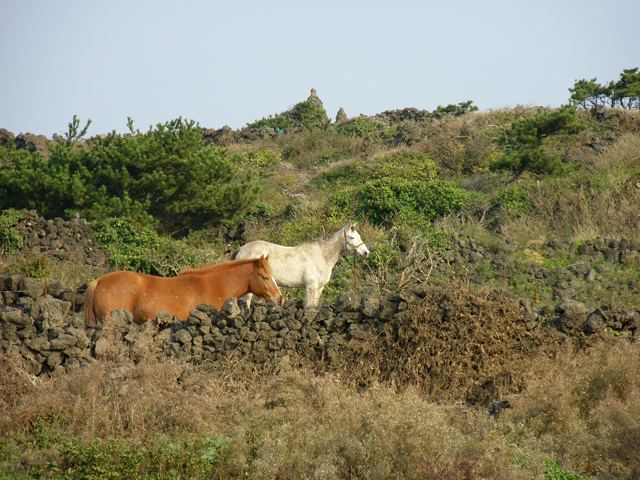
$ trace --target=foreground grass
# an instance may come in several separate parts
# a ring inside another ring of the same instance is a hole
[[[207,369],[169,363],[143,362],[137,365],[96,364],[75,374],[52,379],[36,379],[34,384],[7,359],[2,361],[0,428],[0,478],[258,478],[262,479],[335,478],[531,479],[590,478],[634,478],[640,468],[640,350],[636,344],[621,343],[577,355],[567,351],[553,359],[539,357],[531,368],[527,388],[509,399],[513,407],[494,418],[487,411],[429,402],[415,389],[381,384],[356,392],[337,376],[315,374],[305,369],[293,369],[285,361],[262,373],[242,364]]]

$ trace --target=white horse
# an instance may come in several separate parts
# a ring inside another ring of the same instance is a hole
[[[367,246],[363,243],[354,223],[341,229],[318,238],[298,245],[294,247],[283,246],[262,241],[254,241],[243,246],[232,255],[231,260],[254,258],[258,258],[262,255],[269,255],[269,261],[277,284],[282,287],[297,288],[304,287],[306,291],[305,308],[313,308],[317,306],[324,287],[330,280],[332,269],[344,252],[353,253],[362,258],[366,258],[370,255]]]

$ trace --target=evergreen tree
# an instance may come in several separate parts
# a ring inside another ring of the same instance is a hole
[[[46,160],[36,152],[32,154],[23,150],[5,149],[0,166],[0,208],[34,208],[47,217],[70,217],[77,213],[91,219],[126,216],[146,225],[158,225],[161,230],[173,233],[238,221],[251,206],[257,194],[257,187],[250,176],[237,179],[234,164],[226,157],[226,151],[213,145],[203,146],[199,125],[192,121],[186,122],[179,118],[142,133],[133,130],[132,122],[128,121],[131,133],[123,136],[114,131],[103,139],[93,138],[84,143],[70,141],[58,143],[51,148],[50,158]]]

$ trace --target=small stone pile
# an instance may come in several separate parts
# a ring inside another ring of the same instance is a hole
[[[48,220],[38,215],[36,211],[22,209],[22,218],[14,228],[23,240],[23,245],[17,252],[22,255],[43,255],[54,261],[61,261],[76,260],[76,255],[79,263],[97,266],[107,266],[109,257],[106,250],[94,244],[93,239],[94,234],[92,226],[83,219],[75,219],[66,221],[61,218],[52,219]]]

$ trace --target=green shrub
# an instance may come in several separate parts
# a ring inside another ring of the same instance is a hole
[[[429,183],[414,181],[406,181],[396,178],[383,178],[369,183],[361,190],[361,212],[377,224],[390,223],[397,215],[403,220],[420,223],[428,222],[437,217],[447,215],[459,211],[470,196],[470,193],[458,188],[449,182],[445,181],[436,181]]]
[[[146,273],[150,273],[151,267],[146,260],[147,255],[150,250],[157,249],[160,245],[158,234],[148,228],[137,225],[130,219],[124,218],[108,218],[97,222],[94,226],[94,240],[96,244],[108,250],[110,258],[110,264],[125,269],[137,270]]]
[[[156,232],[148,228],[137,225],[131,219],[121,218],[109,218],[95,223],[94,228],[94,237],[95,243],[108,250],[110,257],[110,264],[119,268],[134,270],[145,273],[163,276],[175,276],[184,268],[197,266],[201,261],[194,249],[183,241],[159,236]]]
[[[460,116],[466,113],[471,112],[478,111],[478,106],[472,105],[474,101],[468,100],[468,101],[460,103],[456,105],[452,104],[448,104],[446,107],[438,106],[436,110],[437,113],[448,114],[452,114],[456,116]]]
[[[532,210],[532,206],[528,196],[528,190],[524,187],[519,185],[505,189],[496,199],[496,203],[501,211],[510,215],[519,216],[528,213]]]
[[[7,253],[22,247],[23,243],[23,239],[14,228],[22,217],[22,214],[18,211],[14,209],[8,209],[1,212],[0,215],[0,252],[5,252]]]
[[[245,156],[245,160],[256,168],[259,169],[270,166],[275,165],[282,161],[282,155],[279,153],[267,148],[258,151],[249,153]]]
[[[230,439],[223,437],[216,438],[200,437],[198,438],[186,438],[181,441],[171,441],[167,439],[159,439],[148,445],[143,445],[122,439],[113,438],[107,441],[99,439],[87,442],[73,438],[56,442],[55,447],[60,459],[47,465],[47,470],[64,478],[152,478],[157,479],[180,478],[207,478],[218,477],[217,472],[229,446]]]
[[[581,475],[561,468],[552,460],[545,460],[545,469],[544,474],[546,479],[551,480],[587,480],[587,477]]]
[[[360,116],[335,125],[335,130],[339,135],[363,138],[372,138],[379,137],[385,129],[385,126],[383,122],[377,119],[364,116]]]
[[[558,174],[564,172],[565,166],[560,157],[551,153],[544,148],[545,139],[552,136],[575,134],[587,127],[577,116],[574,107],[564,106],[556,110],[548,110],[539,109],[532,115],[523,116],[517,119],[510,125],[502,142],[506,148],[506,153],[500,158],[495,160],[489,167],[494,170],[507,170],[513,172],[513,177],[510,182],[518,178],[526,171],[530,171],[536,174]]]
[[[287,127],[296,123],[300,123],[310,130],[322,128],[330,122],[324,109],[310,100],[306,100],[295,105],[292,109],[254,122],[247,125],[247,127],[252,129],[271,128],[281,133]]]
[[[35,208],[45,217],[70,217],[78,213],[90,219],[124,216],[132,218],[138,223],[150,226],[160,223],[163,230],[172,233],[235,222],[247,211],[256,197],[258,186],[253,183],[251,175],[237,180],[233,164],[226,156],[226,151],[213,145],[203,146],[200,128],[194,121],[186,122],[180,119],[158,125],[146,133],[134,131],[130,120],[131,135],[121,136],[114,131],[104,139],[91,139],[84,144],[70,141],[57,143],[51,149],[50,158],[46,160],[38,153],[8,149],[4,157],[0,159],[0,207]]]

